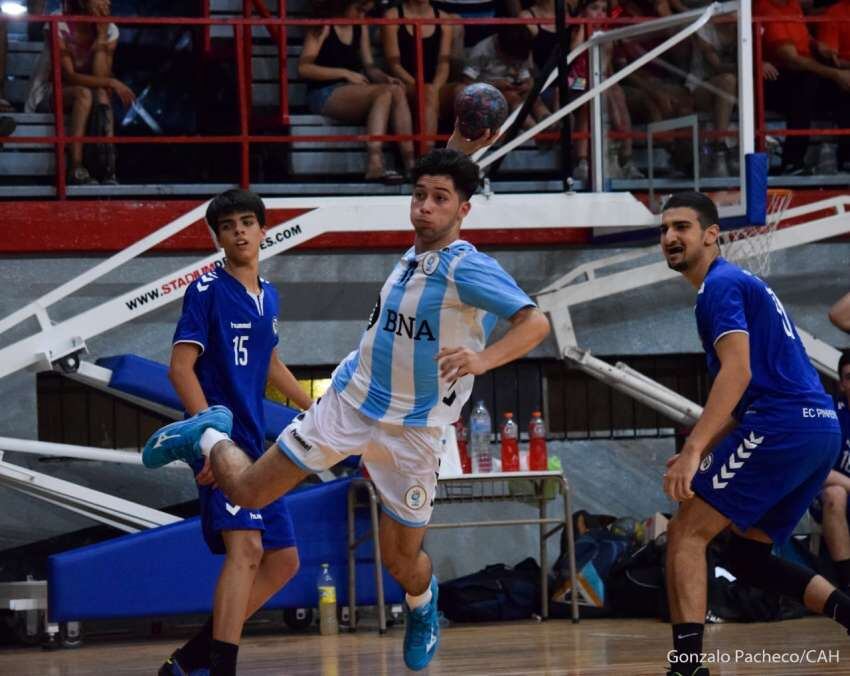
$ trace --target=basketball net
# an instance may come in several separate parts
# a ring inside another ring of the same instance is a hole
[[[736,263],[746,263],[741,266],[761,277],[770,275],[771,257],[773,236],[793,196],[793,191],[785,189],[768,189],[767,194],[766,223],[723,232],[720,237],[721,250],[726,259]]]

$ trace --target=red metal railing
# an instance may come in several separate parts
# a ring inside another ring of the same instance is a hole
[[[110,23],[144,26],[178,25],[203,27],[203,49],[205,54],[211,53],[211,26],[222,25],[232,28],[236,61],[239,126],[238,134],[220,135],[120,136],[116,137],[70,136],[66,134],[63,115],[55,115],[55,136],[26,137],[26,143],[50,143],[56,147],[56,190],[58,199],[66,198],[65,147],[70,142],[132,144],[205,144],[220,143],[241,145],[239,183],[246,188],[250,183],[250,145],[259,142],[271,144],[318,141],[324,142],[413,141],[418,143],[420,152],[427,141],[445,140],[447,136],[425,133],[424,61],[421,32],[425,26],[435,24],[472,26],[476,25],[535,24],[548,23],[538,18],[486,19],[437,18],[361,19],[321,19],[291,18],[286,15],[285,0],[279,1],[279,17],[274,17],[262,0],[243,0],[243,16],[239,18],[212,18],[209,14],[209,3],[205,0],[201,17],[143,17],[29,16],[25,20],[50,24],[50,48],[54,55],[59,53],[58,22]],[[306,135],[278,134],[257,136],[251,133],[252,29],[259,24],[267,29],[279,48],[278,72],[280,79],[279,120],[284,127],[290,122],[286,44],[287,27],[298,26],[352,25],[413,25],[416,42],[416,128],[413,134]],[[761,25],[768,22],[798,20],[794,17],[755,17],[753,21],[755,32],[754,52],[756,100],[756,136],[759,147],[763,147],[765,136]],[[789,136],[850,135],[850,129],[809,129],[805,130],[770,130],[771,135]],[[52,61],[52,77],[56,111],[64,110],[61,64],[55,57]],[[649,21],[652,17],[607,19],[606,26],[625,25]],[[568,18],[567,23],[573,25],[585,24],[598,26],[598,20]],[[612,138],[643,137],[642,133],[611,132]],[[835,19],[822,17],[807,17],[803,20],[811,24]],[[572,133],[572,139],[586,138],[588,133]],[[558,134],[553,132],[543,137],[555,138]],[[262,18],[252,17],[255,10]]]

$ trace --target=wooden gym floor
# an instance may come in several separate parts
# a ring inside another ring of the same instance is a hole
[[[563,619],[539,623],[531,621],[485,625],[456,625],[443,631],[441,647],[426,675],[556,675],[657,676],[664,673],[665,657],[671,641],[669,625],[650,620],[585,620],[576,626]],[[850,674],[850,638],[832,621],[815,617],[777,623],[711,625],[706,630],[706,650],[715,650],[730,663],[711,666],[711,676],[745,674],[754,676]],[[316,634],[271,634],[247,637],[240,651],[239,676],[392,676],[405,673],[401,654],[403,629],[394,627],[384,637],[369,629],[333,637],[322,637]],[[48,652],[37,649],[0,649],[0,673],[19,676],[154,675],[165,657],[178,645],[178,640],[141,642],[87,641],[80,649]],[[777,660],[809,659],[806,664],[768,664],[752,662],[763,658],[762,650],[778,653]]]

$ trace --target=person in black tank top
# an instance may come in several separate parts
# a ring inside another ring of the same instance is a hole
[[[445,104],[450,102],[452,87],[447,85],[454,27],[449,25],[422,25],[423,68],[425,85],[424,130],[426,134],[437,134],[442,99]],[[381,28],[384,53],[391,73],[404,83],[411,106],[416,110],[417,103],[416,76],[416,44],[413,25],[386,25]],[[385,18],[440,18],[444,15],[431,5],[430,0],[406,0],[400,4],[385,11]],[[432,140],[425,145],[429,149],[434,144]]]
[[[307,98],[311,112],[327,116],[348,124],[366,124],[368,135],[385,135],[389,133],[409,136],[412,132],[412,119],[404,86],[400,80],[385,73],[374,65],[368,31],[359,24],[315,27],[307,31],[298,64],[298,75],[307,81]],[[323,18],[347,18],[356,21],[361,20],[372,7],[371,0],[332,0],[314,4],[316,16]],[[400,184],[404,179],[399,173],[386,169],[381,141],[371,141],[366,144],[368,157],[365,179]],[[408,172],[414,164],[413,142],[406,141],[398,143],[404,171]]]

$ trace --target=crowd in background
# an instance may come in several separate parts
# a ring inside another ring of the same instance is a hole
[[[391,18],[518,17],[540,20],[526,25],[483,26],[440,23],[423,26],[424,113],[422,130],[431,137],[446,132],[453,122],[453,102],[459,89],[472,82],[488,82],[500,90],[512,108],[521,104],[557,46],[554,0],[406,0],[377,6],[373,0],[321,0],[309,4],[315,17],[359,19],[376,16]],[[635,126],[697,113],[705,133],[701,150],[701,174],[716,177],[735,175],[739,171],[735,113],[738,99],[737,23],[731,15],[704,25],[693,38],[681,43],[605,92],[604,115],[612,138],[606,143],[605,174],[613,178],[640,178],[644,176],[634,158]],[[368,29],[354,24],[316,27],[305,32],[297,69],[299,78],[307,83],[307,109],[348,124],[365,126],[369,134],[412,134],[417,114],[416,51],[413,25],[384,25]],[[800,0],[754,0],[753,16],[797,18],[761,24],[765,107],[782,116],[790,129],[806,129],[818,122],[850,129],[850,0],[802,5]],[[135,93],[112,73],[120,29],[113,24],[60,23],[64,106],[70,113],[69,133],[111,135],[113,105],[130,106]],[[705,0],[567,0],[567,14],[592,23],[571,26],[567,46],[574,50],[595,30],[612,26],[611,19],[658,17],[701,7]],[[604,76],[616,72],[671,35],[668,31],[616,43],[602,49]],[[54,109],[48,40],[32,76],[25,110],[44,113]],[[86,167],[83,144],[70,144],[68,181],[75,184],[116,181],[114,163],[102,147],[97,176]],[[572,115],[574,178],[586,180],[589,172],[588,106]],[[805,160],[810,138],[790,135],[784,140],[777,171],[791,176],[812,172]],[[366,179],[393,183],[403,180],[402,175],[385,167],[382,142],[369,142]],[[551,86],[534,101],[524,125],[527,129],[561,107],[557,87]],[[590,87],[587,51],[571,65],[567,78],[570,95],[579,95]],[[109,0],[63,0],[65,14],[109,15]],[[5,24],[0,21],[0,114],[14,109],[5,96]],[[850,136],[840,136],[836,169],[850,170]],[[410,169],[415,159],[413,142],[397,143],[403,173]],[[694,158],[678,158],[684,144],[662,142],[675,163],[686,165]],[[45,0],[28,0],[30,13],[45,11]],[[42,26],[29,24],[30,39],[42,39]],[[806,24],[805,15],[824,15],[831,20]],[[546,151],[552,140],[537,138],[538,148]]]

